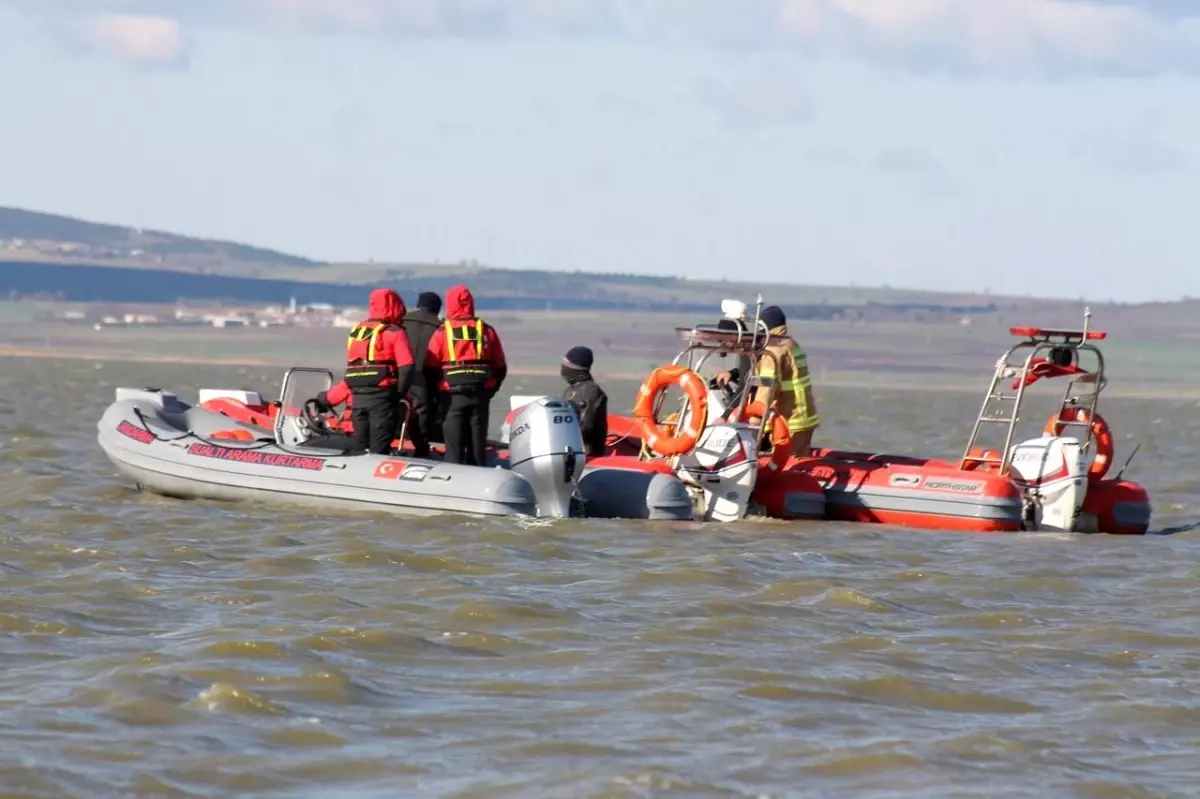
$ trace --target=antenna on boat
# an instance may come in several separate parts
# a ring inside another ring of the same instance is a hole
[[[1090,306],[1085,306],[1084,313],[1084,317],[1083,334],[1082,338],[1086,341],[1092,313],[1091,312]]]
[[[757,349],[759,327],[761,323],[761,318],[763,307],[763,298],[760,292],[756,297],[756,308],[753,329],[753,343]]]
[[[1122,466],[1113,479],[1118,482],[1121,480],[1124,473],[1132,461],[1134,457],[1140,449],[1141,444],[1139,443],[1134,448]]]

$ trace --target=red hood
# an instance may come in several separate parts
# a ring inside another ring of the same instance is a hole
[[[405,316],[406,308],[400,296],[393,290],[389,288],[379,288],[372,291],[369,298],[368,317],[373,320],[377,320],[389,323],[400,323]]]
[[[473,297],[467,286],[459,285],[448,289],[446,296],[446,319],[463,319],[475,317],[475,306]]]

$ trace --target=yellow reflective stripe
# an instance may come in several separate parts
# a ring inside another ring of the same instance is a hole
[[[788,420],[789,430],[794,431],[807,429],[816,426],[819,422],[817,414],[810,414],[808,406],[807,387],[797,385],[793,390],[795,406],[791,415]]]
[[[444,323],[444,330],[447,341],[448,358],[449,362],[457,362],[455,347],[455,341],[470,341],[471,337],[466,333],[470,329],[465,326],[461,328],[464,334],[456,339],[454,332],[455,328],[448,318]],[[475,360],[483,360],[483,319],[477,319],[475,323]]]
[[[794,433],[814,428],[819,425],[819,415],[815,415],[798,417],[794,416],[788,420],[788,429],[790,433]]]
[[[794,343],[789,353],[793,361],[792,368],[796,374],[805,373],[803,376],[779,381],[781,391],[790,392],[794,399],[794,408],[787,421],[789,432],[794,433],[814,428],[819,425],[819,415],[809,412],[807,391],[812,385],[812,376],[807,373],[807,359],[803,348]]]
[[[347,359],[349,359],[351,350],[355,342],[369,340],[367,360],[371,362],[375,361],[376,350],[378,342],[385,325],[381,324],[373,327],[359,324],[352,328],[349,335],[347,345]]]
[[[350,354],[355,342],[367,339],[373,332],[371,328],[360,324],[352,328],[348,337],[347,346],[347,358],[349,359]]]
[[[447,344],[447,358],[449,362],[456,362],[455,343],[452,323],[448,318],[444,322],[444,332]]]
[[[384,325],[381,324],[375,327],[370,337],[370,340],[368,346],[368,354],[367,358],[369,362],[375,362],[376,348],[380,338]]]

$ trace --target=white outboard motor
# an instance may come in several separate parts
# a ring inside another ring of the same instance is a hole
[[[725,423],[717,421],[707,425],[695,449],[678,458],[676,469],[678,475],[693,495],[696,518],[706,521],[730,522],[744,518],[749,510],[751,496],[755,488],[758,468],[757,426],[743,423]]]
[[[573,406],[560,397],[539,397],[523,406],[514,418],[509,431],[509,449],[510,469],[531,483],[536,497],[539,517],[568,517],[585,461],[585,452],[580,424]]]
[[[1023,487],[1032,517],[1033,530],[1080,532],[1081,512],[1087,489],[1087,458],[1078,440],[1072,437],[1045,436],[1025,441],[1013,446],[1010,459],[1013,478]]]

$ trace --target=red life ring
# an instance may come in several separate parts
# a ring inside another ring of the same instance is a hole
[[[779,471],[785,468],[792,455],[790,448],[791,435],[788,427],[787,420],[777,413],[772,413],[770,419],[770,439],[772,450],[767,467],[770,471]],[[768,414],[768,410],[763,402],[750,402],[745,409],[748,417],[765,418]],[[731,422],[739,421],[741,409],[736,407],[728,417]]]
[[[1089,420],[1089,412],[1085,408],[1074,406],[1062,409],[1059,414],[1050,415],[1044,431],[1046,435],[1061,436],[1064,428],[1063,422],[1079,422],[1090,423],[1090,429],[1096,443],[1095,457],[1088,471],[1088,476],[1098,480],[1105,476],[1111,465],[1114,454],[1114,440],[1111,429],[1104,418],[1098,412]]]
[[[650,450],[661,456],[673,456],[685,454],[695,447],[707,423],[708,415],[708,402],[707,387],[704,381],[697,373],[682,365],[668,365],[656,368],[647,378],[640,388],[634,410],[643,441]],[[686,429],[668,429],[660,426],[654,417],[654,406],[658,396],[670,386],[677,384],[682,388],[689,400],[691,413]]]

